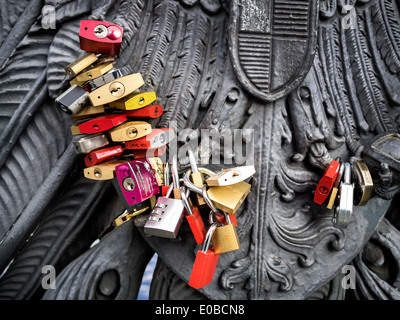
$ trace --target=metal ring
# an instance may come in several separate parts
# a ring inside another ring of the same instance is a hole
[[[191,208],[189,203],[188,198],[184,190],[182,189],[184,188],[180,188],[181,198],[181,199],[183,202],[188,214],[191,215],[193,215],[193,212]]]

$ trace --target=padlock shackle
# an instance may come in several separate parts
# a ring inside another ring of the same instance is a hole
[[[191,148],[188,148],[187,152],[188,154],[190,164],[191,170],[192,168],[192,173],[196,173],[199,172],[197,164],[197,160],[193,151]]]
[[[351,164],[347,162],[344,165],[344,175],[343,182],[346,183],[351,184]]]
[[[208,206],[209,206],[213,213],[218,213],[218,209],[216,208],[211,200],[208,196],[207,191],[207,186],[205,185],[203,185],[202,190],[202,196]]]
[[[228,224],[232,224],[232,222],[230,218],[229,214],[225,213],[227,212],[221,211],[224,215],[228,226]],[[209,220],[210,224],[213,224],[214,223],[213,214],[215,213],[219,213],[219,210],[218,212],[214,212],[211,210],[209,214]]]
[[[217,222],[216,222],[211,225],[206,234],[202,249],[202,252],[207,253],[210,247],[211,243],[212,237],[218,225],[217,226]]]
[[[180,188],[181,197],[181,201],[182,200],[187,211],[188,215],[193,215],[193,212],[191,208],[188,200],[188,195],[187,197],[185,190],[184,192],[183,188]]]
[[[165,198],[169,198],[174,188],[173,184],[172,182],[169,186],[169,190],[168,188],[166,195],[165,196]]]
[[[172,171],[173,185],[175,189],[181,188],[180,187],[179,179],[178,164],[178,160],[177,155],[176,153],[173,157],[172,161],[172,165],[171,169]]]
[[[344,167],[345,168],[343,163],[341,163],[339,168],[339,172],[336,179],[334,186],[336,188],[338,188],[343,176],[344,171]]]
[[[187,188],[189,188],[189,190],[196,193],[200,195],[204,195],[203,194],[202,188],[196,186],[191,182],[190,177],[192,173],[193,173],[191,169],[190,169],[186,171],[186,172],[183,179],[184,179],[184,183]],[[211,176],[215,174],[216,173],[206,168],[199,167],[198,170],[202,173]]]

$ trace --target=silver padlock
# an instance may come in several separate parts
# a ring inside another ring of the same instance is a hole
[[[340,189],[339,194],[340,199],[339,206],[335,208],[334,215],[333,220],[332,220],[335,227],[343,229],[347,228],[353,211],[354,184],[351,183],[351,167],[350,163],[344,163],[344,175],[343,180],[340,185]]]
[[[184,215],[184,204],[182,200],[178,199],[169,198],[173,190],[173,184],[171,184],[165,197],[158,198],[157,202],[154,207],[151,213],[149,218],[144,227],[145,232],[150,235],[166,238],[175,239],[181,226]]]

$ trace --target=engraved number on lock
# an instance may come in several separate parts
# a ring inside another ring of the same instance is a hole
[[[106,26],[102,25],[97,25],[94,30],[94,34],[100,39],[101,39],[105,38],[108,34],[108,30]]]
[[[110,94],[116,97],[119,97],[123,95],[125,91],[125,88],[123,84],[119,82],[115,82],[111,84],[109,88]]]
[[[133,191],[135,188],[135,183],[133,179],[134,178],[128,177],[124,179],[122,184],[123,184],[124,189],[127,191]]]

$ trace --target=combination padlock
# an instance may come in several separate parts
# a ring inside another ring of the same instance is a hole
[[[82,123],[77,126],[81,134],[91,134],[100,133],[111,129],[127,121],[127,117],[123,114],[105,114],[90,120]]]
[[[213,223],[208,230],[201,250],[198,250],[191,273],[190,278],[188,283],[192,288],[198,289],[206,286],[212,282],[218,262],[220,255],[215,253],[211,247],[211,239],[217,227],[217,223]]]
[[[340,185],[339,196],[340,199],[339,206],[334,210],[333,225],[338,228],[345,229],[348,225],[353,212],[353,204],[354,186],[351,182],[351,167],[350,163],[344,163],[344,175],[343,180]]]
[[[109,104],[114,101],[121,99],[138,89],[143,85],[144,85],[144,81],[140,73],[135,73],[117,79],[98,88],[89,93],[89,98],[93,105],[96,106],[105,104]]]
[[[133,140],[134,141],[129,141],[124,144],[127,149],[139,150],[150,149],[157,149],[166,146],[170,141],[174,139],[175,135],[174,130],[170,128],[159,129],[155,128],[157,129],[153,129],[151,133],[142,138]]]
[[[113,69],[113,64],[111,63],[104,63],[92,68],[89,70],[81,73],[77,75],[74,79],[70,81],[70,85],[76,85],[80,86],[87,82],[103,75]]]
[[[197,206],[194,206],[191,202],[189,195],[185,193],[183,189],[181,189],[181,198],[184,204],[186,211],[185,216],[193,235],[195,240],[198,245],[204,242],[206,233],[206,229],[200,212]],[[190,191],[188,188],[188,194]]]
[[[86,107],[86,106],[90,105],[89,93],[80,86],[73,85],[63,93],[55,99],[56,104],[59,106],[62,111],[70,115],[74,115],[78,113]]]
[[[244,166],[240,167],[226,169],[218,172],[214,175],[209,177],[206,181],[208,186],[223,186],[232,185],[243,181],[249,178],[254,175],[256,171],[254,166]]]
[[[122,124],[110,130],[109,129],[109,134],[112,141],[117,142],[124,142],[133,140],[141,138],[147,135],[152,132],[152,128],[150,124],[144,121],[131,121]]]
[[[116,174],[116,178],[112,181],[118,193],[120,194],[125,206],[126,210],[130,211],[131,207],[136,204],[144,201],[156,195],[160,192],[157,180],[154,171],[151,166],[150,162],[146,159],[140,159],[127,162],[115,168]]]
[[[327,199],[332,189],[337,177],[339,173],[340,163],[335,160],[334,159],[326,169],[321,179],[318,184],[314,194],[314,202],[320,205]]]
[[[122,110],[134,110],[142,108],[148,105],[156,100],[156,96],[155,92],[143,92],[139,93],[133,93],[127,96],[126,97],[110,103],[110,107],[115,108]]]
[[[123,149],[119,144],[118,146],[114,146],[107,148],[93,151],[86,155],[84,159],[86,166],[91,167],[103,162],[109,161],[116,158],[120,157],[123,153]]]
[[[123,32],[123,27],[115,24],[102,21],[90,20],[82,20],[80,24],[79,36],[81,49],[88,52],[99,53],[112,56],[119,55],[122,42]]]
[[[159,105],[149,105],[151,106],[146,106],[142,108],[134,110],[129,110],[125,112],[126,116],[129,118],[151,118],[153,119],[161,117],[163,113],[163,107]]]
[[[112,160],[110,161],[104,162],[84,169],[84,177],[93,180],[103,181],[108,180],[112,180],[116,177],[116,173],[115,168],[120,165],[121,165],[127,162],[123,160]]]
[[[182,200],[175,199],[169,198],[173,190],[173,186],[171,185],[166,196],[167,197],[159,197],[144,227],[144,231],[149,235],[172,239],[175,239],[178,233],[182,223],[184,212],[184,204]]]
[[[77,153],[83,154],[87,154],[97,149],[103,148],[104,147],[110,144],[109,140],[105,134],[100,133],[100,134],[91,135],[85,136],[75,140],[74,143],[74,147]]]
[[[67,66],[65,68],[66,73],[71,77],[75,77],[77,75],[85,69],[97,61],[98,61],[98,57],[96,54],[92,53],[87,53],[78,58],[78,59]]]

